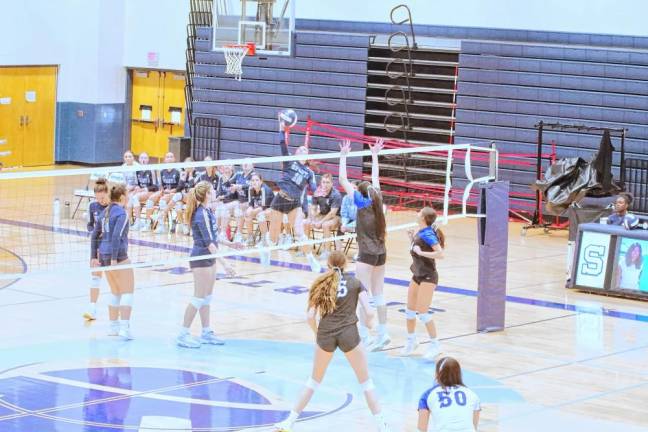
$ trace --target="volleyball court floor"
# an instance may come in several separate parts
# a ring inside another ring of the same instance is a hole
[[[88,302],[86,275],[58,270],[0,285],[0,341],[0,431],[53,431],[186,430],[209,431],[238,430],[270,430],[269,425],[285,417],[311,370],[314,339],[305,322],[306,291],[314,276],[303,261],[286,252],[278,252],[269,268],[261,265],[254,255],[233,260],[238,274],[230,279],[219,273],[212,308],[212,323],[217,334],[227,340],[226,346],[190,350],[177,347],[174,342],[185,307],[192,294],[192,278],[187,265],[136,270],[136,288],[132,327],[135,340],[126,343],[107,336],[107,285],[103,282],[98,321],[85,324],[81,316]],[[521,224],[509,224],[507,330],[489,334],[475,333],[477,250],[475,220],[454,220],[445,229],[447,237],[446,258],[439,262],[440,284],[432,304],[444,354],[458,358],[464,369],[465,383],[474,389],[483,401],[480,431],[648,431],[648,308],[645,303],[578,293],[563,289],[566,233],[529,232],[526,238],[519,235]],[[393,431],[416,431],[416,404],[422,392],[433,384],[434,365],[417,356],[406,358],[397,356],[405,338],[404,309],[410,262],[405,232],[389,234],[385,293],[389,304],[389,332],[394,342],[385,351],[369,354],[370,371]],[[372,431],[373,423],[351,369],[337,352],[321,387],[295,431]],[[38,260],[23,243],[47,231],[56,244],[67,244],[80,259],[88,255],[81,221],[79,230],[60,230],[4,216],[0,223],[6,241],[1,252],[2,262],[29,269]],[[163,249],[170,241],[163,235],[136,233],[131,237],[147,240],[130,248]]]

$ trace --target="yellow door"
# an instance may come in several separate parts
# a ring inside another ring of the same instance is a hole
[[[24,130],[23,165],[28,166],[48,165],[54,163],[55,120],[56,82],[57,67],[34,67],[26,71],[24,83]]]
[[[180,73],[163,71],[134,71],[132,73],[132,90],[131,151],[137,155],[146,151],[151,157],[161,159],[168,150],[168,137],[174,135],[184,135],[184,112],[185,108],[184,91],[184,75]]]
[[[49,165],[54,163],[56,84],[57,67],[7,67],[0,69],[0,161],[6,166],[26,166]]]

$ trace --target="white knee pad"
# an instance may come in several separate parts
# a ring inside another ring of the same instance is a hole
[[[127,293],[129,294],[123,294],[121,297],[121,306],[127,306],[131,307],[133,304],[133,302],[134,298],[132,293]]]
[[[100,287],[101,281],[101,277],[97,276],[92,276],[91,278],[90,287],[94,289],[99,289]]]
[[[172,199],[174,203],[176,203],[182,200],[182,193],[178,192],[177,192],[173,195]]]
[[[306,387],[311,389],[315,391],[315,390],[319,387],[320,383],[316,381],[311,377],[310,376],[305,385]]]
[[[258,214],[256,218],[258,223],[262,223],[266,222],[266,216],[264,212],[262,212]]]
[[[416,311],[408,309],[406,309],[405,313],[407,321],[408,320],[415,320],[417,316],[417,315]]]
[[[209,306],[211,304],[213,297],[212,295],[209,295],[204,298],[203,306]]]
[[[421,314],[419,314],[418,318],[421,323],[426,324],[432,320],[434,315],[428,312],[427,313]]]
[[[186,209],[186,205],[180,202],[181,203],[177,203],[175,207],[178,211],[182,211]]]
[[[166,210],[168,206],[167,202],[163,200],[160,200],[159,203],[159,210],[162,211]]]
[[[148,199],[145,204],[145,207],[148,209],[153,209],[154,205],[154,204],[153,200],[149,199]]]
[[[288,224],[289,220],[289,219],[287,214],[283,214],[283,218],[282,220],[283,224]]]
[[[190,301],[190,302],[197,310],[201,309],[204,304],[205,300],[204,298],[192,297]]]
[[[114,307],[118,307],[120,306],[121,298],[123,296],[119,295],[111,294],[110,296],[109,305]]]
[[[368,380],[361,384],[361,387],[364,393],[365,392],[371,391],[375,389],[375,386],[372,380],[373,379],[368,379]]]
[[[377,295],[373,296],[374,305],[377,307],[386,306],[386,301],[384,297],[384,295],[380,294],[381,295]]]

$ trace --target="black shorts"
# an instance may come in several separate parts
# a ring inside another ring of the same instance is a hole
[[[357,262],[359,262],[373,266],[383,266],[386,262],[386,253],[381,254],[377,255],[364,253],[360,252],[358,256]]]
[[[280,192],[275,195],[271,204],[271,209],[287,214],[293,210],[297,208],[301,207],[301,203],[297,200],[291,200],[284,192]]]
[[[207,259],[197,260],[189,262],[190,268],[205,268],[213,266],[215,264],[216,260],[215,258],[209,258]]]
[[[420,276],[414,276],[412,277],[412,281],[419,285],[422,283],[431,283],[437,285],[438,283],[438,274],[439,273],[435,272],[433,273]]]
[[[111,261],[112,257],[109,255],[105,255],[99,254],[99,260],[100,264],[102,267],[109,266],[111,265]],[[117,262],[120,263],[128,259],[128,255],[121,255],[117,257]]]
[[[320,334],[318,331],[317,338],[317,345],[323,350],[327,352],[334,352],[338,346],[344,353],[351,351],[359,345],[361,340],[358,331],[357,326],[353,324],[344,327],[332,334]]]

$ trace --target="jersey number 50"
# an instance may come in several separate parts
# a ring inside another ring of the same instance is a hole
[[[439,408],[445,408],[451,406],[453,401],[449,393],[443,391],[441,392],[436,392],[439,400]],[[461,406],[465,406],[467,401],[465,393],[459,390],[453,393],[455,403]]]

